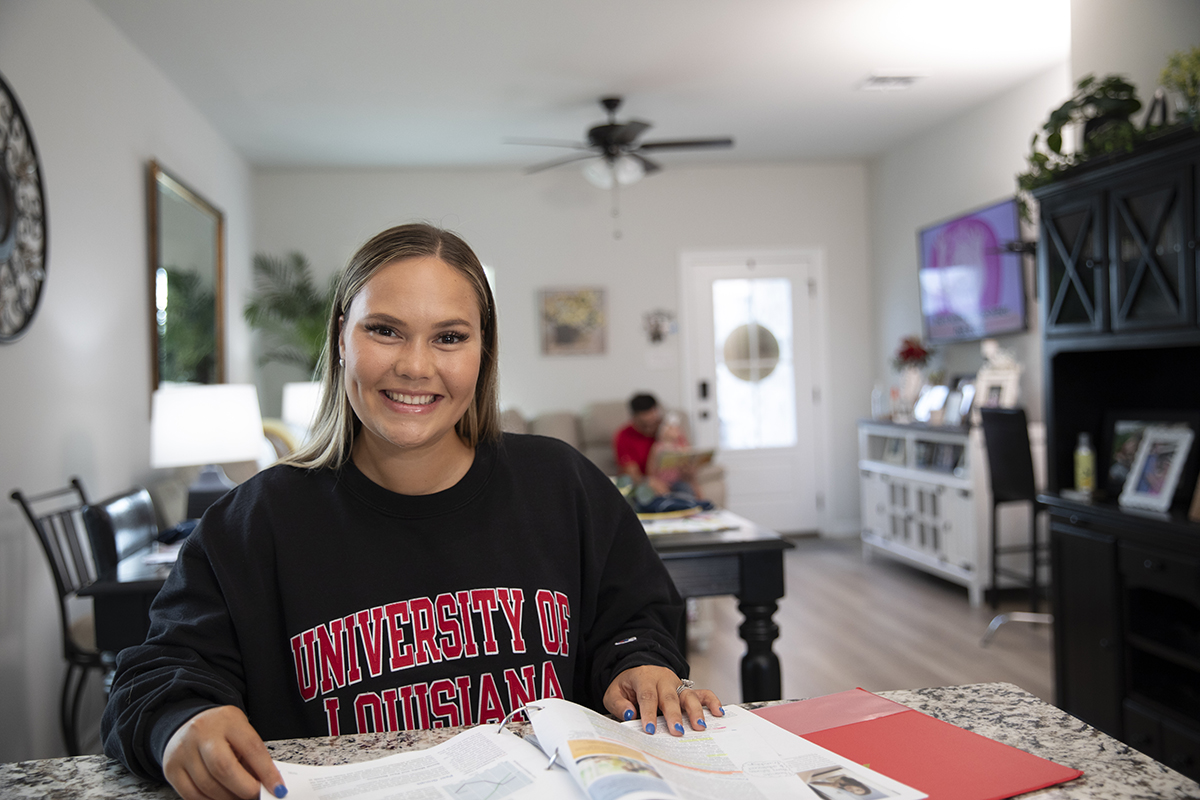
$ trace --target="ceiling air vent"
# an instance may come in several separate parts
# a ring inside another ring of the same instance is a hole
[[[872,74],[860,85],[860,89],[866,91],[898,91],[908,89],[923,76],[908,74]]]

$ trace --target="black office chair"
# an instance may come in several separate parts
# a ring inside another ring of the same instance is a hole
[[[75,594],[94,580],[98,573],[82,520],[82,511],[87,502],[85,490],[78,478],[72,478],[70,486],[39,495],[27,496],[17,489],[10,496],[20,506],[33,527],[49,562],[58,593],[64,656],[69,663],[60,698],[60,722],[65,744],[70,755],[81,755],[78,734],[78,718],[83,690],[89,670],[95,669],[102,675],[111,668],[111,658],[96,650],[94,622],[90,614],[73,619],[68,604]]]
[[[86,505],[83,510],[83,517],[99,575],[114,569],[119,561],[127,555],[155,541],[159,533],[157,518],[151,496],[145,488],[136,487],[131,490],[99,502]]]
[[[1037,526],[1037,515],[1046,506],[1037,500],[1027,420],[1024,409],[982,408],[980,412],[988,460],[992,500],[989,537],[991,572],[991,602],[993,609],[998,608],[998,580],[1002,575],[1029,589],[1030,611],[1001,614],[993,618],[981,642],[985,647],[1000,627],[1007,622],[1052,623],[1052,615],[1039,612],[1041,589],[1039,585],[1039,568],[1045,561]],[[1029,539],[1027,543],[1000,546],[998,532],[998,505],[1011,502],[1028,502],[1030,509]],[[1029,553],[1029,572],[1017,572],[999,564],[1001,555]]]

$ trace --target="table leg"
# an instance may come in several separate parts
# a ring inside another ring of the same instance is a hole
[[[739,628],[739,633],[748,646],[741,663],[742,702],[750,702],[781,699],[781,674],[780,661],[772,649],[772,644],[779,634],[779,627],[771,619],[778,606],[773,602],[741,602],[738,607],[746,619]]]
[[[784,579],[782,550],[744,553],[741,557],[741,590],[738,595],[739,609],[746,618],[738,631],[748,647],[741,664],[742,702],[750,702],[782,699],[780,660],[771,648],[779,633],[779,628],[773,621],[778,599],[784,595]]]

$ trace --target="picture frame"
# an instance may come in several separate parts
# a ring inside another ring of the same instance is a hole
[[[606,350],[607,323],[605,289],[598,287],[579,287],[575,288],[550,288],[541,290],[539,306],[541,324],[542,354],[551,356],[570,355],[603,355]]]
[[[1200,478],[1198,478],[1193,494],[1192,500],[1188,515],[1189,521],[1196,522],[1200,522]]]
[[[980,408],[985,407],[1012,408],[1017,405],[1020,381],[1020,370],[1013,368],[991,368],[980,370],[976,376],[972,398],[972,422],[977,425],[981,424]]]
[[[957,427],[961,426],[963,418],[962,403],[963,398],[961,390],[955,389],[950,391],[944,405],[942,419],[942,425],[949,427]]]
[[[905,463],[905,439],[900,437],[891,437],[886,439],[883,452],[883,461],[886,463],[903,466]]]
[[[1105,414],[1104,425],[1097,447],[1096,475],[1098,488],[1110,499],[1118,498],[1132,469],[1144,430],[1151,425],[1189,428],[1196,437],[1200,437],[1200,410],[1172,409],[1112,409]],[[1190,489],[1200,475],[1200,448],[1192,447],[1178,484],[1185,489]]]
[[[942,385],[933,385],[923,387],[921,394],[914,407],[913,416],[916,421],[937,424],[935,419],[943,409],[949,393],[949,387]]]
[[[1151,425],[1145,429],[1130,473],[1118,501],[1122,507],[1145,509],[1164,513],[1170,508],[1195,434],[1189,426],[1170,427]]]

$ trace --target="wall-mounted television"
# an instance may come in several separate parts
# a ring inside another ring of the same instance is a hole
[[[925,339],[928,343],[935,344],[969,341],[1026,330],[1026,303],[1024,273],[1021,254],[1010,249],[1020,240],[1017,200],[1012,198],[919,230],[919,284]]]

